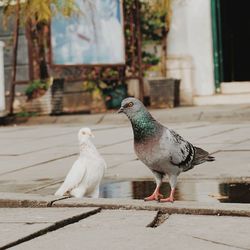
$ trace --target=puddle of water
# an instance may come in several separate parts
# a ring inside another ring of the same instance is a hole
[[[176,192],[175,196],[176,200],[187,201],[212,202],[248,203],[250,203],[250,183],[219,183],[215,181],[207,182],[194,182],[182,181],[177,185]],[[120,182],[102,183],[100,190],[100,197],[105,198],[125,198],[142,199],[152,194],[155,188],[155,183],[152,181],[122,181]],[[161,192],[166,198],[170,192],[170,188],[169,184],[164,182],[161,187]]]

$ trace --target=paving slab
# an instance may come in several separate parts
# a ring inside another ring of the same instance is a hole
[[[184,236],[189,238],[188,249],[191,249],[192,241],[197,240],[206,244],[208,248],[202,248],[205,249],[213,249],[214,246],[220,247],[223,249],[250,249],[250,236],[249,232],[250,224],[250,218],[235,217],[215,216],[206,216],[184,215],[171,215],[163,224],[156,228],[156,232],[163,237],[170,234],[173,235],[176,240],[168,240],[168,249],[183,249],[182,239]]]
[[[120,144],[110,145],[105,147],[101,147],[99,148],[99,152],[102,154],[108,154],[112,155],[116,154],[118,155],[131,154],[135,156],[134,149],[133,141],[131,138],[131,140],[123,142],[118,143]]]
[[[194,142],[201,143],[238,143],[243,142],[250,139],[250,127],[248,126],[249,127],[238,128],[225,130],[223,133],[220,133],[213,135],[201,137]]]
[[[36,237],[47,232],[47,231],[54,230],[69,223],[69,221],[77,221],[85,217],[98,211],[97,208],[57,208],[59,209],[51,208],[0,208],[0,221],[1,225],[0,232],[1,236],[0,243],[0,248],[4,248],[11,244],[15,244],[15,242],[24,240],[29,238]]]
[[[0,191],[9,192],[40,192],[48,195],[50,192],[43,192],[42,188],[55,192],[52,187],[57,188],[59,182],[63,180],[78,155],[77,130],[86,124],[72,124],[56,124],[33,126],[0,127],[0,185]],[[249,147],[250,135],[249,123],[228,123],[190,122],[182,123],[166,124],[197,145],[214,154],[216,161],[211,163],[205,163],[199,166],[196,166],[193,170],[183,173],[179,177],[179,181],[183,181],[195,180],[199,182],[215,179],[221,182],[231,182],[250,181],[249,162],[250,162]],[[140,161],[136,160],[136,156],[133,149],[132,130],[129,123],[120,125],[116,123],[111,124],[107,124],[101,123],[93,125],[93,130],[95,135],[94,142],[100,152],[106,160],[108,164],[108,169],[104,179],[106,181],[143,180],[154,180],[151,172]]]
[[[20,170],[37,165],[41,165],[51,161],[54,161],[58,159],[71,157],[73,155],[78,155],[78,150],[79,152],[78,146],[56,146],[58,147],[53,147],[39,150],[39,151],[34,152],[26,154],[24,154],[16,156],[1,156],[0,154],[0,160],[1,164],[0,169],[0,175],[2,175],[15,171]]]
[[[133,245],[134,241],[138,236],[143,234],[146,236],[151,230],[146,226],[153,221],[157,213],[152,211],[133,211],[105,210],[98,214],[80,221],[77,223],[70,225],[48,234],[16,246],[14,249],[31,249],[33,248],[40,249],[83,249],[133,249],[128,247]],[[147,242],[147,237],[144,237],[144,247]],[[154,239],[155,243],[158,239]]]
[[[61,180],[65,177],[72,165],[76,158],[76,156],[66,158],[48,162],[43,164],[23,169],[20,171],[13,172],[0,176],[0,184],[1,182],[0,191],[3,192],[27,192],[31,189],[37,188],[45,185],[52,184]]]
[[[239,180],[246,181],[250,181],[250,156],[249,152],[245,151],[239,151],[231,152],[224,151],[213,154],[217,160],[213,162],[207,162],[201,165],[196,166],[191,170],[181,174],[181,178],[192,179],[220,179],[226,181],[231,181],[231,182]]]
[[[146,178],[152,179],[153,177],[152,173],[141,161],[132,159],[134,160],[132,160],[128,162],[124,162],[120,164],[117,166],[108,168],[106,173],[105,176],[106,179],[114,180],[118,180],[137,179],[141,179],[139,178],[148,179]]]
[[[109,129],[98,131],[94,131],[95,138],[93,140],[96,145],[100,147],[114,145],[118,143],[121,143],[132,140],[133,137],[132,132],[130,127],[124,127],[120,128]]]
[[[195,143],[196,141],[200,139],[218,135],[224,134],[243,127],[242,126],[241,124],[208,124],[204,125],[202,124],[198,124],[191,126],[187,122],[186,126],[184,125],[181,127],[175,125],[172,127],[171,125],[165,124],[167,127],[172,128],[183,137],[191,142]]]
[[[29,192],[40,187],[54,184],[55,183],[62,182],[70,169],[72,165],[78,156],[74,155],[63,158],[56,159],[46,162],[42,162],[36,165],[30,166],[25,167],[22,163],[18,166],[19,165],[13,166],[16,168],[9,168],[9,170],[17,170],[11,172],[0,175],[0,184],[1,182],[0,191],[5,192]],[[125,162],[129,162],[135,160],[135,155],[108,155],[102,154],[107,163],[110,168],[114,168]],[[6,168],[2,168],[2,170],[6,170]],[[37,160],[41,159],[38,156]],[[115,171],[116,175],[119,172]],[[14,163],[18,165],[18,162]]]
[[[38,249],[54,249],[55,247],[59,249],[72,249],[72,241],[75,249],[147,249],[214,249],[249,249],[248,228],[250,219],[235,217],[233,218],[227,217],[195,216],[185,215],[171,215],[156,228],[147,227],[155,216],[155,213],[147,211],[132,211],[106,210],[94,216],[85,219],[73,224],[14,247],[14,249],[33,249],[34,245]],[[231,225],[229,231],[226,226]],[[235,234],[240,235],[238,239]],[[203,228],[202,232],[199,231]]]
[[[236,144],[233,144],[229,146],[226,148],[224,149],[232,152],[235,151],[249,151],[250,153],[250,140],[246,140],[246,141]]]
[[[36,139],[28,140],[24,139],[17,141],[14,138],[12,141],[8,138],[1,140],[0,144],[1,150],[1,155],[19,155],[31,153],[46,149],[51,148],[57,147],[61,145],[76,144],[77,142],[76,137],[71,135],[67,135],[69,136],[63,136],[52,138]]]

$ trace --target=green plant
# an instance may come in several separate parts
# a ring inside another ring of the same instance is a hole
[[[16,115],[16,117],[26,117],[24,118],[29,117],[33,117],[38,115],[37,112],[32,112],[24,111],[20,111],[22,112],[18,112]]]
[[[38,80],[34,80],[29,84],[25,90],[25,94],[28,98],[28,100],[35,98],[44,94],[49,87],[49,83],[45,81]]]
[[[162,67],[161,71],[165,74],[165,68],[164,63],[160,64],[158,63],[166,61],[166,37],[169,26],[169,22],[171,13],[171,9],[170,6],[171,0],[140,0],[140,20],[142,43],[142,55],[143,69],[146,70],[158,64]],[[126,43],[126,47],[127,65],[129,70],[134,71],[137,66],[133,63],[134,57],[137,53],[135,44],[133,44],[134,38],[132,33],[131,35],[131,28],[130,21],[131,20],[127,19],[125,29]],[[135,4],[134,0],[126,0],[125,3],[125,9],[126,13],[130,13],[135,11]],[[162,44],[162,51],[160,56],[156,55],[154,52],[150,52],[147,45],[159,45]],[[132,65],[130,70],[130,65]]]
[[[166,16],[165,18],[166,14],[167,13],[157,12],[153,9],[152,8],[148,2],[143,2],[141,5],[141,20],[140,18],[141,24],[142,39],[143,43],[153,42],[152,41],[160,42],[163,37],[163,34],[166,28],[166,21],[165,23]]]
[[[19,12],[20,19],[22,24],[27,24],[31,19],[33,23],[37,24],[43,22],[48,23],[51,19],[54,14],[60,13],[64,16],[68,17],[75,13],[79,13],[79,9],[77,7],[74,0],[35,0],[23,1],[19,0],[20,5]],[[3,12],[3,24],[6,25],[7,21],[11,16],[16,15],[17,7],[16,9],[16,4],[12,3],[15,1],[6,0],[2,0]],[[50,7],[53,6],[53,8]]]
[[[152,53],[146,52],[148,51],[144,51],[142,52],[143,64],[144,64],[146,68],[157,65],[160,61],[160,58],[159,57]]]

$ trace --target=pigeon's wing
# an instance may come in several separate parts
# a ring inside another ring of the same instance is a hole
[[[193,145],[187,141],[182,138],[182,137],[172,130],[170,130],[169,129],[171,138],[170,137],[171,144],[169,148],[170,148],[170,162],[174,165],[178,166],[184,170],[182,171],[186,171],[192,168],[193,166],[192,162],[194,158],[195,154],[195,150]]]
[[[83,158],[78,158],[74,163],[72,167],[67,175],[63,184],[62,185],[55,194],[56,195],[63,195],[67,192],[71,191],[71,190],[79,185],[83,178],[86,172],[85,159]]]
[[[182,168],[184,172],[185,171],[192,169],[195,165],[198,165],[207,161],[214,161],[215,159],[213,156],[209,155],[210,154],[206,151],[198,147],[193,146],[192,144],[185,140],[179,135],[172,130],[170,130],[170,133],[172,137],[172,143],[170,153],[170,158],[171,163]]]

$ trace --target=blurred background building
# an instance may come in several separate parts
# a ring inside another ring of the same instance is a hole
[[[249,64],[250,48],[249,44],[250,34],[250,19],[248,13],[250,2],[242,0],[193,0],[165,0],[171,3],[171,12],[166,13],[170,18],[170,25],[165,43],[166,47],[167,55],[164,66],[166,69],[164,74],[147,68],[144,78],[144,96],[150,96],[150,90],[148,82],[153,79],[162,78],[172,78],[180,80],[180,105],[202,105],[227,104],[250,103],[250,75]],[[14,22],[14,18],[7,23],[7,27],[0,26],[0,40],[5,43],[4,52],[4,79],[7,107],[8,106],[11,84],[13,57],[12,49]],[[66,86],[64,90],[64,103],[66,111],[81,111],[88,103],[91,99],[88,95],[82,93],[82,82],[78,81]],[[29,54],[27,40],[24,26],[19,31],[17,62],[17,80],[24,81],[29,78]],[[128,94],[136,97],[140,97],[140,85],[137,79],[125,81],[128,86]],[[25,100],[26,96],[22,96],[25,90],[25,85],[18,85],[16,88],[16,106]],[[146,44],[145,51],[160,57],[161,52],[158,44]],[[3,22],[3,13],[1,10],[0,21]],[[144,13],[142,11],[141,16],[143,17]],[[155,58],[150,57],[151,61]],[[1,8],[3,11],[3,3]],[[84,105],[82,100],[85,100]],[[124,0],[125,3],[129,1]]]
[[[248,10],[250,6],[250,2],[242,0],[238,1],[232,0],[172,0],[172,16],[170,30],[168,37],[167,46],[168,49],[167,72],[168,77],[181,78],[181,93],[183,101],[188,104],[200,105],[221,104],[250,103],[250,65],[249,61],[250,55],[250,48],[249,44],[250,34],[250,20]]]

